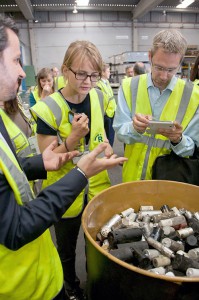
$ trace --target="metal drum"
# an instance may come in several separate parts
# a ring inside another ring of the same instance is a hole
[[[153,205],[155,209],[159,209],[162,205],[166,204],[172,207],[184,208],[191,211],[199,211],[199,187],[187,184],[169,181],[158,181],[139,181],[121,184],[112,187],[100,193],[89,203],[84,211],[82,219],[82,224],[86,239],[87,270],[88,274],[88,294],[89,300],[185,300],[199,300],[199,278],[177,277],[169,277],[148,272],[120,260],[108,253],[96,243],[96,236],[102,226],[115,214],[119,213],[127,208],[132,207],[137,211],[141,205]]]

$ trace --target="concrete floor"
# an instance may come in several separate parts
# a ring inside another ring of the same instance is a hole
[[[81,287],[85,289],[87,277],[86,268],[86,267],[85,244],[83,231],[81,227],[80,231],[77,244],[76,255],[76,271],[81,283]],[[122,179],[122,168],[120,165],[109,170],[109,174],[112,186],[121,183]],[[114,146],[113,148],[115,153],[119,156],[123,156],[124,148],[122,143],[120,142],[115,138]],[[56,241],[54,232],[54,228],[52,226],[51,230],[52,238],[56,246]]]

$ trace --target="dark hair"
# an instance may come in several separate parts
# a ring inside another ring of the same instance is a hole
[[[7,47],[8,43],[8,40],[7,29],[11,29],[18,37],[19,31],[14,20],[8,17],[0,17],[0,57],[3,50]]]
[[[191,81],[195,81],[195,79],[199,79],[199,71],[198,67],[199,63],[199,55],[198,55],[195,61],[193,68],[191,70],[190,79]]]

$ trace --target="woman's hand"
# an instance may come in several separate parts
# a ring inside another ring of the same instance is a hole
[[[89,120],[86,114],[82,113],[83,114],[74,114],[74,117],[72,123],[72,130],[71,135],[72,135],[77,138],[78,141],[82,138],[86,136],[88,134],[89,130],[89,125],[88,127]]]

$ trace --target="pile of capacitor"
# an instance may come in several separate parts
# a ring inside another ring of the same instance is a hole
[[[137,214],[132,207],[120,213],[115,215],[102,227],[97,235],[97,242],[106,250],[111,254],[121,260],[138,267],[160,275],[173,276],[199,277],[199,212],[193,213],[182,208],[180,209],[175,207],[171,208],[164,204],[159,210],[154,210],[152,206],[141,206]]]

